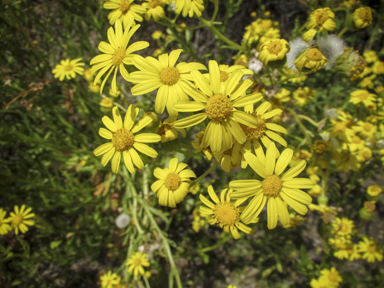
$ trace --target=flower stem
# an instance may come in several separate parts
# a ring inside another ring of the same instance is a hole
[[[212,164],[210,168],[201,175],[191,183],[191,187],[192,186],[196,184],[202,179],[208,175],[208,174],[214,170],[215,170],[218,165],[218,162],[216,162]]]

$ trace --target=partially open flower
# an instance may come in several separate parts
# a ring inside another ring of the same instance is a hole
[[[336,60],[336,62],[335,67],[338,72],[345,75],[351,79],[352,81],[357,79],[360,78],[361,74],[363,73],[366,66],[366,62],[363,57],[359,54],[357,50],[353,50],[352,46],[344,49],[344,53],[339,56]]]
[[[330,8],[326,7],[327,8],[323,8],[317,9],[310,14],[308,22],[306,24],[306,28],[309,29],[302,37],[303,40],[307,42],[311,41],[313,39],[317,32],[321,32],[324,30],[332,31],[336,28],[336,24],[333,19],[335,18],[335,15]]]
[[[372,23],[372,15],[370,7],[362,7],[357,9],[356,9],[353,14],[353,20],[355,24],[358,29],[362,29],[368,26]]]
[[[260,53],[258,57],[263,63],[263,64],[267,66],[269,62],[274,62],[279,61],[283,65],[285,64],[286,58],[286,54],[290,51],[290,47],[287,41],[283,39],[274,39],[272,40],[268,40],[261,45],[260,48]]]
[[[314,72],[320,69],[327,64],[328,61],[321,52],[318,48],[314,47],[307,50],[300,56],[294,61],[294,63],[296,67],[299,71],[306,72]]]

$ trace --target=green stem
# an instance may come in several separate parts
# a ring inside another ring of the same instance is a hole
[[[143,277],[145,284],[146,288],[150,288],[150,286],[147,278],[144,273]]]
[[[191,187],[192,186],[196,184],[200,182],[199,181],[205,177],[211,172],[216,169],[217,165],[218,167],[218,162],[216,162],[212,164],[210,168],[201,175],[191,183]]]
[[[232,236],[230,233],[229,235],[225,235],[227,236],[221,241],[220,241],[214,245],[209,247],[204,248],[196,251],[195,253],[203,253],[211,251],[221,246],[233,237]]]
[[[312,141],[310,135],[307,133],[309,132],[305,127],[302,122],[299,118],[295,111],[292,108],[288,108],[288,110],[292,115],[295,119],[297,123],[298,124],[301,131],[303,132],[308,145],[311,145]]]
[[[346,32],[349,30],[347,27],[344,27],[337,36],[339,38]]]
[[[205,19],[201,17],[197,18],[207,27],[211,30],[211,32],[217,36],[223,41],[232,47],[240,51],[246,52],[246,51],[245,47],[243,47],[230,40],[214,27],[212,22]]]
[[[144,196],[144,199],[148,199],[149,194],[148,183],[148,168],[149,167],[145,166],[142,171],[143,171],[143,181],[142,188]]]
[[[218,13],[218,0],[214,2],[214,4],[215,6],[213,15],[211,19],[211,22],[214,22]]]

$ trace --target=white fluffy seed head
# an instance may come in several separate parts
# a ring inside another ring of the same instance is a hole
[[[123,214],[125,213],[121,214],[115,219],[115,223],[117,227],[122,229],[123,228],[127,227],[130,223],[130,216],[127,214]]]
[[[295,68],[294,60],[295,62],[297,56],[302,52],[308,49],[314,42],[313,40],[309,42],[306,42],[300,37],[297,38],[291,41],[289,41],[290,48],[290,52],[286,54],[287,59],[287,63],[286,64],[288,68],[296,72],[298,71],[296,67]]]
[[[339,56],[344,53],[344,49],[346,48],[346,45],[344,41],[336,36],[337,35],[330,35],[332,36],[325,37],[321,37],[321,38],[317,40],[317,44],[321,52],[328,60],[327,64],[325,67],[326,71],[327,70],[331,69],[335,62],[338,56]]]

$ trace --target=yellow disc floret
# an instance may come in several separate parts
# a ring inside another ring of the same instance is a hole
[[[271,176],[266,177],[264,181],[262,182],[263,194],[269,197],[276,197],[279,193],[281,190],[282,186],[282,182],[279,176],[275,175],[271,175]]]
[[[129,131],[124,128],[122,128],[118,130],[112,135],[112,143],[116,150],[121,152],[129,149],[133,147],[134,141],[134,137],[133,133]]]
[[[113,54],[112,57],[112,63],[114,66],[118,66],[122,63],[125,56],[125,52],[126,52],[124,48],[117,48]]]
[[[248,141],[255,141],[261,139],[264,135],[267,129],[265,124],[265,120],[263,119],[258,115],[257,116],[258,123],[257,128],[253,128],[242,124],[240,122],[240,125],[246,136]]]
[[[163,69],[160,74],[160,79],[162,83],[162,84],[171,86],[177,83],[180,77],[178,70],[174,67],[168,67],[164,69]]]
[[[23,221],[23,217],[21,215],[17,214],[12,220],[12,224],[16,226],[19,226]]]
[[[215,205],[217,206],[214,209],[214,216],[216,219],[218,224],[225,226],[228,225],[234,225],[239,219],[240,212],[239,212],[238,208],[236,208],[234,204],[227,202],[222,202]]]
[[[130,1],[128,0],[122,0],[120,4],[119,10],[120,9],[123,15],[124,15],[129,11],[130,7]]]
[[[182,182],[181,179],[178,174],[173,173],[169,173],[164,182],[166,187],[170,190],[177,190],[180,186]]]
[[[231,113],[232,113],[233,109],[232,103],[228,97],[222,94],[216,94],[208,100],[207,104],[205,109],[208,117],[212,120],[217,120],[222,121],[230,117]]]

